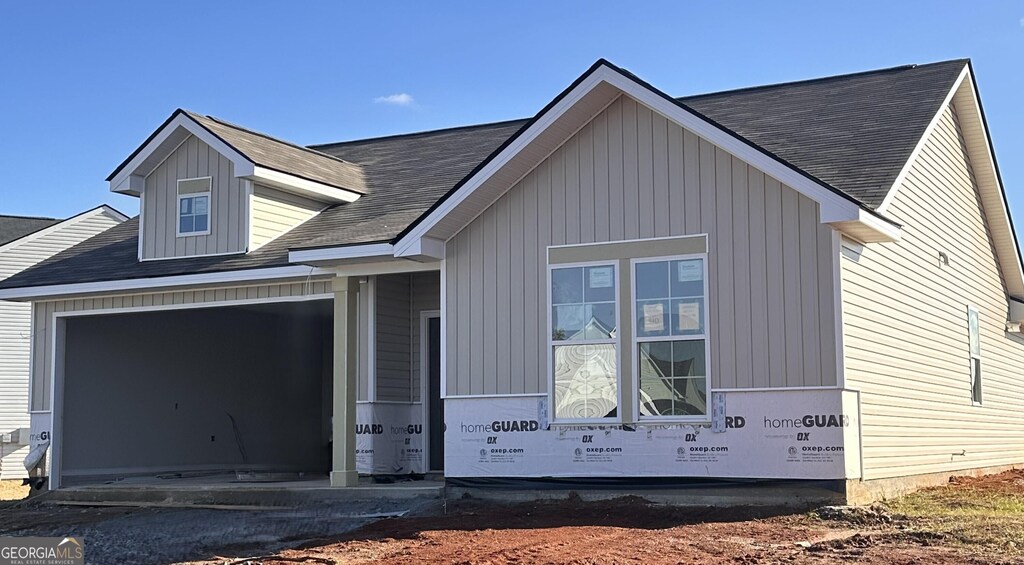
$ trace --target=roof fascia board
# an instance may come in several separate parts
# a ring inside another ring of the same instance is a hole
[[[250,163],[235,167],[235,176],[248,179],[280,190],[322,202],[337,203],[353,202],[362,195],[356,192],[305,179],[291,174],[260,166]]]
[[[977,86],[972,66],[968,64],[969,75],[960,91],[954,98],[954,103],[978,186],[985,214],[990,232],[1006,230],[1001,238],[993,237],[997,257],[1009,296],[1024,299],[1024,261],[1022,261],[1019,243],[1010,213],[1005,190],[999,170],[989,130]],[[973,140],[965,129],[977,127],[984,141]],[[990,185],[990,189],[985,191],[986,185]],[[999,240],[1006,240],[1002,246]]]
[[[183,112],[179,111],[169,121],[165,122],[158,131],[139,148],[130,160],[120,167],[117,172],[109,179],[111,191],[138,196],[138,192],[131,186],[130,176],[139,176],[145,179],[153,170],[138,170],[153,154],[157,152],[167,139],[180,128],[185,130],[199,139],[230,160],[233,164],[238,177],[238,170],[252,164],[248,158]]]
[[[602,61],[540,115],[523,131],[458,188],[453,194],[434,209],[395,243],[396,255],[401,256],[418,244],[417,240],[425,236],[451,211],[457,207],[494,174],[504,166],[585,95],[603,82],[611,85],[677,124],[693,132],[819,203],[821,223],[861,222],[863,207],[853,200],[816,181],[789,165],[756,148],[731,132],[726,131],[650,86],[642,83]],[[890,224],[886,220],[875,215],[879,223]],[[898,226],[890,225],[898,231]]]
[[[283,267],[230,271],[196,274],[83,283],[0,289],[0,300],[24,301],[63,297],[119,292],[153,291],[185,286],[219,285],[257,281],[307,277],[332,274],[332,271],[304,265],[293,265]]]
[[[39,238],[47,236],[60,230],[74,225],[80,222],[98,215],[105,214],[120,223],[125,221],[129,218],[118,211],[107,205],[102,205],[81,213],[55,224],[29,234],[0,246],[0,253],[9,250]]]
[[[395,257],[393,245],[385,242],[368,244],[293,250],[289,250],[289,262],[313,265],[320,265],[346,261],[372,258],[387,259]]]
[[[935,129],[939,124],[946,109],[950,104],[964,81],[969,75],[969,67],[965,64],[963,69],[951,88],[906,162],[888,191],[883,201],[875,210],[880,214],[884,214],[895,197],[910,171],[917,158],[923,150]]]

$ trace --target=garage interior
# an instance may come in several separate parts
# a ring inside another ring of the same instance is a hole
[[[305,477],[325,478],[331,469],[331,447],[333,316],[331,299],[76,317],[64,318],[62,370],[57,370],[62,401],[59,411],[61,485],[70,486],[145,476],[177,476],[246,471],[273,473],[300,473]]]

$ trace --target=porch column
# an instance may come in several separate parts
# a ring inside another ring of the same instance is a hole
[[[359,278],[340,276],[333,279],[334,306],[333,369],[333,466],[330,478],[332,486],[342,487],[358,485],[355,454],[356,442],[356,417],[358,330],[358,298]]]

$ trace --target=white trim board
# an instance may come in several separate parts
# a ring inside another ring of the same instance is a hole
[[[144,189],[145,178],[154,171],[165,158],[168,150],[172,151],[191,135],[203,142],[232,162],[234,177],[257,181],[278,189],[321,201],[336,203],[352,202],[361,197],[360,193],[303,178],[292,174],[260,166],[183,111],[178,109],[138,150],[109,180],[110,191],[139,197]]]
[[[71,298],[77,295],[89,295],[105,293],[130,292],[142,290],[171,289],[181,287],[230,284],[264,280],[269,281],[292,278],[304,278],[323,275],[334,275],[335,271],[300,265],[292,265],[283,267],[243,270],[149,278],[129,279],[88,283],[78,283],[6,289],[0,289],[0,300],[26,301],[50,297]]]
[[[522,134],[489,161],[473,176],[395,244],[395,254],[400,256],[416,246],[419,238],[430,237],[446,240],[453,235],[451,228],[439,229],[439,224],[453,211],[468,200],[469,196],[481,187],[585,96],[603,84],[609,85],[685,128],[819,203],[821,222],[833,224],[857,223],[868,233],[877,234],[878,241],[890,241],[899,231],[898,227],[864,210],[859,204],[806,176],[800,171],[774,158],[672,101],[659,92],[601,61],[592,71],[583,77],[550,108],[535,119]],[[512,187],[502,186],[490,189],[502,193]]]
[[[39,410],[31,413],[51,413],[51,419],[50,476],[51,491],[60,488],[61,449],[62,431],[58,426],[62,423],[60,416],[63,406],[63,396],[57,394],[56,379],[58,368],[57,358],[58,350],[63,350],[64,340],[58,340],[58,335],[65,331],[64,324],[58,323],[62,318],[96,315],[113,315],[130,313],[223,307],[268,303],[300,302],[333,299],[333,293],[280,297],[272,297],[182,304],[160,305],[54,312],[51,316],[49,327],[51,344],[50,359],[50,408],[46,410]]]

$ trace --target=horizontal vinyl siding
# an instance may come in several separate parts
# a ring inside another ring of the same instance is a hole
[[[251,199],[251,221],[249,251],[254,250],[313,217],[325,207],[322,203],[286,193],[259,185],[255,185],[254,192]]]
[[[71,299],[33,303],[33,348],[31,409],[35,411],[49,410],[51,406],[51,381],[53,345],[52,336],[54,314],[58,312],[120,309],[125,308],[140,308],[173,305],[209,304],[218,302],[277,298],[324,294],[331,293],[331,281],[314,280],[301,282],[268,284],[239,287],[193,290],[172,292]]]
[[[225,157],[195,137],[191,136],[146,178],[142,202],[143,258],[148,259],[210,254],[246,252],[247,195],[246,182],[233,175],[233,164]],[[210,207],[210,235],[177,237],[177,179],[212,176]]]
[[[547,388],[546,246],[708,233],[709,237],[709,315],[712,385],[717,388],[817,386],[836,384],[836,371],[832,229],[819,223],[816,203],[624,95],[609,106],[446,244],[447,388],[448,395],[545,393]]]
[[[7,433],[19,428],[30,427],[28,412],[30,350],[32,334],[31,321],[31,304],[0,301],[0,433]],[[30,236],[0,252],[0,280],[7,278],[118,224],[118,220],[103,211],[60,225],[42,235]],[[4,456],[0,464],[0,479],[17,478],[26,475],[20,460],[26,455],[23,450],[13,454],[7,454],[15,446],[4,445]]]
[[[376,309],[376,356],[375,360],[376,376],[376,401],[411,401],[411,325],[410,276],[406,274],[377,276],[375,289]]]
[[[1008,309],[1005,290],[953,107],[946,110],[886,213],[904,226],[901,242],[865,246],[861,252],[843,250],[842,280],[845,370],[848,387],[861,389],[865,479],[1024,463],[1024,337],[1003,331]],[[972,405],[967,318],[968,305],[980,309],[983,386],[983,406]],[[950,265],[939,267],[938,252],[947,253]]]

